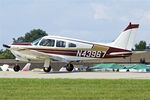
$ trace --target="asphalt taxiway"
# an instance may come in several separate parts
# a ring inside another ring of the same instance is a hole
[[[52,79],[59,78],[63,78],[76,79],[80,78],[81,79],[150,79],[150,73],[134,73],[128,72],[124,73],[116,72],[52,72],[48,73],[42,72],[34,72],[30,71],[24,72],[10,72],[6,71],[6,72],[1,71],[0,74],[0,78],[54,78]]]

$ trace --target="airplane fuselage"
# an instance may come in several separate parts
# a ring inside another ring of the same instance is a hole
[[[52,59],[58,60],[62,59],[63,62],[63,58],[65,59],[64,61],[70,61],[87,60],[105,58],[125,57],[129,56],[133,53],[132,52],[128,50],[111,47],[108,45],[106,45],[98,43],[90,42],[79,40],[69,38],[54,36],[45,36],[47,37],[43,37],[41,40],[37,41],[39,43],[20,43],[12,44],[11,46],[11,50],[12,52],[18,59],[27,61],[28,60],[35,60],[44,59],[48,57]],[[43,43],[47,41],[51,42],[53,43]],[[45,55],[47,56],[42,56]],[[52,58],[55,57],[57,58]]]

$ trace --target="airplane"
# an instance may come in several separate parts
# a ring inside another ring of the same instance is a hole
[[[29,62],[34,61],[39,61],[39,60],[44,62],[43,70],[46,72],[50,72],[51,68],[51,61],[54,60],[55,60],[67,63],[66,64],[66,68],[69,72],[73,70],[74,68],[73,62],[88,60],[99,59],[112,58],[116,58],[123,57],[123,58],[131,56],[133,53],[131,49],[133,44],[137,29],[139,28],[139,24],[133,24],[130,22],[129,24],[119,36],[116,40],[110,43],[105,43],[107,44],[101,43],[100,43],[85,41],[77,39],[70,38],[58,36],[49,35],[51,36],[45,36],[39,39],[38,39],[31,43],[14,43],[10,45],[3,44],[3,46],[7,48],[9,50],[15,55],[16,59],[16,60]],[[14,69],[16,72],[20,70],[20,66],[15,64]]]

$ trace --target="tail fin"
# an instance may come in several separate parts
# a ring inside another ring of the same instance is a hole
[[[139,27],[139,24],[131,24],[131,21],[129,24],[125,29],[113,43],[110,44],[116,47],[118,47],[124,49],[131,50],[134,42],[134,37],[135,39],[136,32]]]

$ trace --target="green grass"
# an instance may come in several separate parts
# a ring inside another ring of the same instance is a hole
[[[141,80],[123,79],[108,80],[106,79],[11,79],[1,78],[0,81],[0,100],[150,100],[150,80]]]

